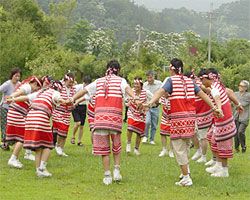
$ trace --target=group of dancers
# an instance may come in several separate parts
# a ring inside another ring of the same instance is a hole
[[[24,167],[19,158],[20,151],[24,148],[35,152],[36,176],[41,177],[49,177],[53,175],[47,170],[47,163],[51,151],[54,147],[59,156],[67,156],[64,150],[70,124],[71,111],[81,102],[88,101],[87,110],[93,148],[91,153],[101,156],[104,170],[103,184],[108,185],[115,181],[122,181],[122,176],[120,171],[121,155],[121,137],[123,121],[122,116],[124,102],[126,98],[128,109],[127,143],[126,150],[127,154],[131,152],[131,143],[132,133],[136,134],[134,154],[141,155],[139,150],[141,140],[145,135],[146,112],[160,102],[162,106],[162,115],[160,127],[160,132],[163,143],[162,155],[166,155],[166,136],[170,137],[170,149],[173,153],[180,168],[181,174],[176,184],[180,186],[191,186],[193,183],[190,175],[189,160],[190,145],[193,141],[197,150],[192,159],[201,162],[206,162],[207,142],[208,139],[214,159],[206,163],[206,170],[212,177],[228,177],[228,159],[233,157],[232,143],[236,132],[236,128],[231,108],[230,99],[235,105],[240,113],[243,109],[232,91],[224,86],[220,79],[219,73],[214,69],[201,69],[197,76],[192,72],[183,75],[183,62],[179,59],[175,58],[171,60],[169,70],[171,76],[166,78],[159,90],[154,94],[143,88],[143,81],[141,77],[134,77],[133,89],[131,88],[125,79],[119,76],[120,65],[117,60],[108,61],[106,74],[102,77],[89,84],[75,85],[75,77],[73,73],[67,73],[61,81],[52,79],[49,75],[40,79],[33,76],[19,83],[20,71],[13,71],[10,81],[17,76],[12,93],[5,96],[4,100],[9,106],[5,111],[7,118],[6,130],[1,129],[2,134],[5,130],[4,144],[15,144],[8,165],[17,168]],[[110,159],[111,150],[114,158],[113,176],[111,172]],[[50,122],[52,118],[52,126]]]

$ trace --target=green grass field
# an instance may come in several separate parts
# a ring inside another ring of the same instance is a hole
[[[87,126],[85,127],[84,142],[85,146],[82,148],[69,143],[71,132],[66,145],[65,151],[70,157],[58,157],[53,150],[47,169],[54,175],[50,178],[36,178],[35,172],[34,163],[23,159],[23,152],[19,160],[24,164],[24,168],[20,170],[9,168],[6,163],[12,152],[8,152],[0,150],[0,200],[7,200],[11,199],[18,200],[34,199],[39,200],[51,199],[55,200],[68,199],[165,199],[175,200],[184,199],[230,199],[243,200],[250,199],[250,149],[244,154],[235,154],[233,159],[229,161],[230,167],[230,178],[211,178],[205,171],[204,165],[190,161],[191,172],[194,185],[189,188],[185,188],[179,187],[174,184],[178,179],[180,172],[175,160],[168,157],[161,158],[157,157],[161,149],[160,136],[158,131],[156,137],[156,145],[142,144],[140,150],[142,154],[138,157],[132,154],[127,156],[125,152],[126,130],[126,124],[123,129],[123,148],[121,170],[123,177],[122,183],[114,183],[110,186],[106,186],[102,184],[103,172],[102,165],[100,157],[94,157],[91,153],[90,133]],[[247,134],[247,142],[250,147],[250,130],[248,127]],[[133,145],[135,137],[133,137]]]

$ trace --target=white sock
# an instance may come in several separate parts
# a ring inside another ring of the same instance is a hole
[[[42,170],[46,169],[47,162],[43,161],[41,161],[39,168]]]
[[[167,151],[167,148],[165,147],[162,148],[163,151]]]
[[[222,167],[222,162],[220,162],[216,161],[216,166],[218,167]]]
[[[32,151],[28,149],[26,149],[25,152],[27,154],[32,154]]]
[[[189,165],[187,166],[188,170],[188,174],[190,174],[190,170]]]
[[[120,170],[120,165],[114,165],[114,168],[118,170]]]
[[[111,174],[110,170],[106,171],[105,171],[104,175],[107,176],[111,176]]]
[[[228,167],[223,167],[223,170],[228,172]]]
[[[10,160],[17,160],[17,155],[16,157],[13,153],[10,158]]]

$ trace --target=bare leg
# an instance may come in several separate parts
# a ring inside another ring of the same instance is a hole
[[[161,140],[163,149],[167,149],[167,144],[166,146],[167,142],[167,139],[165,135],[161,135]]]
[[[201,142],[202,155],[206,155],[207,151],[208,144],[206,139],[202,139]]]
[[[131,144],[132,134],[132,132],[128,130],[127,133],[127,143],[130,144]]]
[[[24,144],[20,142],[16,142],[13,152],[13,156],[14,154],[18,159],[19,154],[22,149],[23,145]]]
[[[188,175],[188,164],[184,165],[180,165],[181,170],[183,175],[185,176]]]
[[[76,134],[81,122],[75,122],[73,129],[73,133],[72,138],[75,138]]]
[[[47,162],[48,159],[50,155],[50,151],[52,151],[48,148],[44,149],[42,151],[41,157],[41,161]]]
[[[57,146],[61,147],[63,150],[66,140],[66,138],[62,137],[58,135]]]
[[[39,168],[41,160],[42,150],[41,149],[37,149],[35,152],[35,162],[36,168]]]
[[[135,148],[139,149],[140,144],[141,140],[140,134],[139,136],[137,133],[136,140]]]
[[[200,148],[200,144],[198,139],[196,135],[196,133],[193,138],[193,142],[194,146],[195,149],[199,149]]]
[[[110,160],[109,155],[102,155],[102,159],[103,163],[104,171],[110,171]]]
[[[84,126],[80,125],[79,129],[78,138],[78,143],[82,142],[83,130]]]

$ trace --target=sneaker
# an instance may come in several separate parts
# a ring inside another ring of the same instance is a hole
[[[9,159],[8,164],[11,168],[12,167],[20,169],[24,166],[23,165],[18,159],[13,160],[15,159]]]
[[[147,137],[143,137],[142,142],[143,143],[147,143]]]
[[[115,168],[113,172],[113,177],[114,181],[121,181],[122,179],[122,177],[120,173],[120,170]]]
[[[40,177],[51,177],[52,175],[52,174],[48,172],[46,168],[45,169],[41,170],[43,169],[37,169],[36,172],[37,176]]]
[[[211,160],[205,163],[205,166],[214,166],[216,164],[216,160],[215,162],[212,158]]]
[[[138,149],[134,149],[134,154],[138,156],[140,155],[140,153]]]
[[[214,166],[206,168],[206,172],[213,174],[221,170],[223,168],[220,166],[217,165],[219,164],[215,164]]]
[[[183,177],[180,181],[175,183],[175,185],[187,187],[188,186],[192,186],[193,183],[192,180],[188,174],[187,176],[183,176]]]
[[[62,156],[64,157],[68,157],[68,155],[64,152],[62,152]]]
[[[166,156],[168,152],[166,151],[168,150],[164,149],[160,152],[159,157],[161,157]]]
[[[63,154],[62,148],[58,146],[55,147],[56,153],[60,156],[64,155]]]
[[[226,169],[222,168],[221,170],[216,172],[210,175],[213,177],[229,177],[228,169]]]
[[[203,155],[197,160],[195,161],[198,163],[206,163],[207,162],[206,158],[207,157]]]
[[[32,153],[28,153],[26,152],[24,156],[24,159],[28,160],[35,161],[35,157]]]
[[[198,149],[192,157],[191,159],[194,161],[198,159],[202,156],[200,149]]]
[[[246,151],[246,147],[242,148],[242,153],[245,153]]]
[[[103,177],[103,182],[105,185],[109,185],[112,184],[112,179],[111,175],[105,175],[104,179]]]
[[[127,144],[126,148],[126,152],[129,153],[131,152],[131,144]]]
[[[174,158],[174,154],[173,151],[169,151],[169,156],[170,158]]]
[[[154,141],[150,141],[151,146],[152,145],[155,145],[155,142]]]

